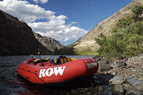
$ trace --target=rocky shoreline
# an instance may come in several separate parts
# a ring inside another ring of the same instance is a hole
[[[97,74],[95,76],[100,83],[102,83],[99,85],[103,88],[104,88],[103,85],[107,85],[112,86],[110,90],[107,90],[111,93],[110,95],[116,94],[117,95],[143,95],[143,54],[140,54],[140,55],[126,59],[113,61],[108,61],[110,60],[103,57],[101,58],[97,58],[97,60],[99,64],[99,70]],[[103,89],[103,93],[105,91],[106,89]],[[95,83],[98,83],[96,80]]]
[[[28,83],[22,80],[21,79],[21,78],[18,78],[17,74],[15,71],[17,64],[26,59],[30,57],[28,56],[17,56],[5,57],[5,56],[0,58],[1,62],[0,66],[1,68],[1,74],[0,78],[1,80],[0,84],[2,85],[0,88],[0,93],[5,93],[4,91],[8,91],[8,93],[16,93],[16,91],[22,93],[32,93],[33,89],[36,89],[37,92],[35,93],[40,93],[39,95],[41,95],[41,93],[44,93],[43,95],[44,95],[47,93],[52,93],[52,95],[58,95],[56,94],[65,95],[143,95],[143,54],[140,54],[140,55],[133,57],[127,59],[117,60],[112,61],[103,57],[97,58],[95,59],[98,61],[99,65],[99,69],[97,73],[88,79],[87,80],[76,83],[73,84],[73,88],[72,85],[68,85],[68,87],[61,88],[55,89],[46,87],[36,86],[34,84]],[[23,88],[22,86],[27,87],[29,88],[24,88]],[[32,88],[32,90],[27,89],[30,88]],[[19,79],[21,80],[20,82]],[[17,84],[12,84],[15,83]]]
[[[99,64],[99,68],[98,73],[96,73],[93,77],[89,79],[92,86],[90,86],[86,88],[79,88],[75,90],[72,90],[72,93],[75,94],[90,95],[143,95],[143,54],[140,54],[140,55],[126,59],[112,61],[103,57],[97,58],[95,59],[97,60]]]

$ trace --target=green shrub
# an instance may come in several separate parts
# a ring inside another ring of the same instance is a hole
[[[88,48],[84,50],[82,50],[77,52],[78,55],[94,55],[94,56],[98,55],[98,53],[96,49],[94,50],[90,50],[92,49]]]
[[[104,56],[109,58],[110,57],[115,57],[119,58],[126,57],[130,57],[134,55],[137,55],[143,52],[143,20],[142,22],[138,22],[134,23],[129,26],[126,26],[128,27],[121,29],[123,30],[118,30],[117,32],[112,34],[111,36],[107,37],[106,36],[102,34],[98,36],[99,37],[95,39],[96,41],[100,46],[100,48],[96,51],[98,52],[100,56]],[[106,37],[106,41],[105,39]]]
[[[131,9],[132,13],[132,18],[136,21],[140,20],[139,16],[143,13],[143,5],[136,5]]]
[[[118,21],[112,29],[111,33],[112,31],[112,33],[116,33],[117,31],[122,30],[122,29],[127,27],[128,26],[135,21],[134,20],[132,17],[128,16],[128,17],[120,19]]]

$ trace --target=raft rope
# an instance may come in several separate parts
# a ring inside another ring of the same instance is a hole
[[[18,66],[18,68],[27,72],[29,72],[35,74],[42,82],[46,84],[42,79],[38,77],[37,73],[36,72],[38,71],[32,72],[30,70],[26,70],[23,68],[19,68]],[[28,79],[30,78],[26,76],[27,80]]]

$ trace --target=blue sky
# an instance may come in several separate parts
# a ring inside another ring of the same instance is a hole
[[[32,29],[33,31],[38,33],[44,36],[47,36],[55,39],[59,41],[64,45],[68,45],[74,42],[85,35],[86,34],[91,30],[99,23],[115,13],[126,5],[133,0],[0,0],[0,9],[27,23]]]

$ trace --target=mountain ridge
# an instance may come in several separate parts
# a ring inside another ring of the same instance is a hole
[[[143,4],[143,0],[132,0],[130,3],[118,11],[116,12],[112,15],[106,19],[99,23],[90,31],[84,36],[76,41],[75,44],[76,44],[73,48],[77,49],[75,50],[80,50],[89,48],[93,50],[94,49],[98,49],[99,47],[98,43],[97,45],[94,39],[97,38],[100,33],[102,33],[107,36],[109,36],[113,33],[111,33],[111,29],[113,28],[115,24],[119,19],[124,18],[131,15],[131,8],[135,6],[136,5]],[[84,44],[85,42],[88,43],[88,42],[91,43],[91,42],[95,44]]]
[[[22,21],[19,21],[18,18],[12,16],[5,12],[1,10],[0,11],[0,32],[1,30],[0,37],[0,55],[24,55],[37,54],[37,52],[40,52],[42,54],[50,54],[54,51],[49,49],[48,49],[42,45],[43,44],[39,42],[35,37],[31,28],[31,27],[28,26],[28,24]],[[51,48],[53,48],[52,46]]]
[[[33,32],[36,39],[45,47],[49,50],[53,52],[57,49],[60,49],[65,46],[58,41],[50,37],[43,36],[37,33]]]

